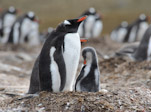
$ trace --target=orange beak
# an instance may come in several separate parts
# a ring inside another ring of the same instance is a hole
[[[86,60],[84,60],[84,64],[86,64]]]
[[[80,39],[80,42],[87,42],[89,40],[85,39]]]
[[[35,22],[39,23],[41,22],[37,19],[34,19]]]
[[[149,16],[147,16],[147,21],[150,22],[151,22],[151,17]]]
[[[88,16],[83,16],[85,17],[82,17],[76,21],[79,22],[84,21],[87,17]]]
[[[0,8],[0,12],[4,9]]]
[[[21,13],[22,11],[20,9],[16,9],[17,13]]]

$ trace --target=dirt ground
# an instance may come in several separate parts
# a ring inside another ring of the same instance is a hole
[[[101,53],[105,57],[112,56],[112,54],[125,44],[121,44],[111,41],[108,36],[107,36],[96,39],[92,39],[82,45],[83,47],[90,46],[94,47],[97,51],[99,60],[100,71],[101,75],[101,92],[92,93],[82,92],[84,93],[74,92],[50,93],[45,92],[41,92],[40,94],[32,96],[26,94],[28,90],[31,71],[35,60],[41,49],[41,46],[36,47],[32,47],[32,49],[28,46],[21,46],[19,47],[10,45],[6,47],[6,45],[0,46],[0,111],[15,111],[19,112],[23,111],[27,112],[30,111],[43,112],[47,111],[54,112],[135,112],[151,112],[151,62],[144,61],[142,62],[134,62],[126,58],[116,58],[102,59]],[[81,58],[79,68],[81,68],[82,59]]]

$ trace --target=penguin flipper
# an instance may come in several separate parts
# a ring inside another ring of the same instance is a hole
[[[58,48],[54,54],[54,59],[56,62],[58,66],[61,80],[60,91],[62,91],[64,89],[66,81],[66,68],[64,59],[62,53],[59,52],[64,52],[59,49]]]
[[[77,89],[77,84],[81,79],[84,75],[84,70],[86,66],[85,64],[82,68],[82,69],[77,79],[76,78],[75,88],[75,92]]]
[[[35,62],[32,72],[30,82],[29,91],[28,89],[28,94],[33,94],[39,92],[40,88],[39,90],[39,84],[40,86],[39,81],[39,55]]]
[[[132,54],[137,50],[138,46],[138,45],[139,44],[135,43],[132,45],[126,46],[122,48],[114,54],[116,55],[114,56],[127,56],[127,54]]]

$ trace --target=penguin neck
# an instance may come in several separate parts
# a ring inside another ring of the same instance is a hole
[[[90,60],[88,60],[86,64],[87,65],[92,65],[92,59]]]
[[[92,58],[93,59],[88,60],[86,64],[88,66],[97,66],[97,60]]]

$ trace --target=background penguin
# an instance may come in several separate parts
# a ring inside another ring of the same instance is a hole
[[[8,40],[8,36],[10,32],[12,26],[16,19],[17,10],[13,7],[11,7],[13,6],[9,7],[9,9],[3,12],[2,13],[0,16],[0,34],[1,40],[0,40],[3,44],[6,40],[7,38]]]
[[[149,17],[148,17],[143,14],[141,14],[137,20],[128,26],[128,31],[123,42],[130,42],[141,41],[142,37],[143,37],[144,33],[148,27],[148,25],[147,21],[149,21]]]
[[[127,23],[123,22],[122,21],[121,25],[114,30],[112,31],[110,36],[112,40],[119,42],[130,42],[141,41],[142,38],[145,32],[148,27],[148,21],[150,21],[150,20],[149,16],[145,16],[144,14],[141,14],[137,20],[132,23],[128,25]]]
[[[40,54],[36,62],[37,63],[39,64],[38,68],[36,65],[38,64],[33,65],[35,66],[33,70],[30,82],[30,87],[28,93],[35,93],[40,91],[49,91],[53,92],[66,91],[72,91],[73,89],[73,85],[75,78],[78,65],[80,56],[80,52],[81,46],[79,34],[77,32],[79,26],[82,21],[86,19],[86,16],[79,19],[66,20],[60,24],[58,26],[54,31],[50,34],[45,42]],[[38,88],[38,83],[39,85],[39,91],[38,91],[38,89],[33,89],[34,87]],[[34,74],[34,73],[38,73],[39,74]],[[37,78],[38,76],[39,78],[38,80]],[[36,81],[32,81],[35,80],[36,79]]]
[[[95,9],[93,8],[89,8],[88,11],[84,12],[81,16],[87,15],[88,16],[86,20],[83,22],[82,23],[79,27],[78,32],[80,36],[80,37],[85,38],[94,38],[99,36],[102,31],[103,27],[102,18],[99,14],[97,14]]]
[[[50,27],[46,30],[48,31],[41,32],[39,35],[39,39],[41,43],[44,43],[48,36],[53,32],[54,28],[52,27]]]
[[[33,39],[32,43],[33,42],[39,42],[38,38],[39,34],[39,23],[38,23],[36,18],[34,12],[31,11],[29,12],[16,20],[16,21],[13,25],[11,31],[9,35],[8,43],[19,44],[28,43]]]
[[[117,42],[123,42],[124,39],[127,33],[127,29],[128,23],[125,21],[123,21],[119,26],[112,31],[110,36],[112,40],[113,40]]]
[[[84,64],[81,71],[79,76],[78,77],[76,81],[75,88],[76,91],[81,91],[94,92],[98,92],[100,88],[100,73],[98,65],[98,61],[95,49],[91,47],[87,47],[83,49],[82,54],[82,55],[84,59]]]
[[[151,60],[151,26],[149,26],[149,27],[146,31],[143,37],[143,38],[140,43],[138,47],[137,45],[135,46],[130,46],[125,48],[125,49],[123,47],[123,50],[120,50],[118,53],[118,55],[125,56],[127,56],[131,59],[135,61],[136,61]],[[126,48],[127,49],[128,47],[129,49],[128,51],[132,51],[131,52],[127,52]]]

